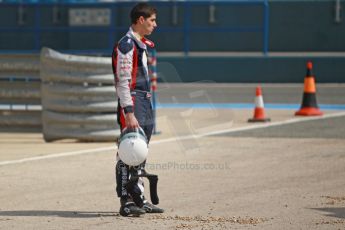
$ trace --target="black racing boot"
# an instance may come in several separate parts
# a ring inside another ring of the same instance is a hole
[[[145,212],[147,211],[142,208],[138,207],[135,203],[131,201],[127,201],[121,200],[121,205],[120,210],[119,212],[121,216],[135,216],[137,217],[141,215],[147,213]]]
[[[152,204],[148,202],[145,202],[143,206],[140,208],[146,211],[146,213],[163,213],[164,211],[164,209],[159,208]]]

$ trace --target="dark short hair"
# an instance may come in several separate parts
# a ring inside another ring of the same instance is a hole
[[[156,14],[157,10],[152,6],[146,3],[139,3],[133,7],[130,13],[131,23],[134,24],[135,24],[140,17],[143,16],[145,19],[150,17],[154,14]]]

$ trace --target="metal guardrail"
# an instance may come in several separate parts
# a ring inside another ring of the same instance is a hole
[[[116,117],[117,100],[112,69],[111,58],[69,55],[60,53],[51,49],[43,48],[40,56],[34,55],[0,55],[0,131],[33,131],[42,131],[45,141],[51,141],[69,138],[90,141],[114,141],[120,132]],[[149,56],[153,87],[153,92],[157,87],[156,56]]]
[[[40,56],[34,55],[0,55],[0,103],[0,131],[42,131],[46,142],[63,139],[75,139],[85,141],[114,141],[120,133],[116,115],[117,105],[117,100],[112,69],[111,58],[69,55],[60,53],[51,49],[43,48]],[[149,56],[150,73],[153,86],[153,96],[157,87],[156,59],[154,49],[153,54]]]
[[[41,102],[40,93],[40,87],[39,64],[37,57],[24,55],[2,55],[0,59],[0,126],[1,130],[9,131],[15,129],[22,128],[26,130],[33,130],[31,129],[39,130],[41,127],[41,121],[40,106]]]
[[[115,93],[115,89],[110,58],[78,56],[63,54],[47,48],[43,48],[41,52],[40,62],[41,62],[41,78],[42,112],[43,136],[46,142],[62,139],[66,139],[71,138],[86,141],[114,141],[120,133],[116,115],[117,103]]]
[[[16,7],[31,7],[35,9],[35,13],[33,26],[17,27],[0,27],[0,33],[12,32],[17,33],[26,32],[35,34],[34,44],[34,50],[4,50],[1,52],[21,52],[38,53],[44,44],[41,40],[41,34],[45,32],[93,32],[97,33],[102,32],[108,34],[108,43],[106,48],[93,50],[65,50],[69,53],[98,53],[109,54],[112,49],[114,40],[114,34],[118,32],[124,33],[128,28],[128,26],[115,26],[114,22],[115,14],[115,8],[132,6],[134,2],[115,2],[79,1],[69,1],[63,0],[61,1],[24,1],[19,3],[15,1],[0,3],[0,5]],[[161,26],[157,28],[157,33],[170,32],[183,33],[183,51],[187,56],[190,51],[191,34],[203,32],[207,33],[212,32],[220,33],[231,32],[235,33],[252,32],[262,33],[262,52],[267,55],[269,48],[269,4],[268,0],[224,0],[222,1],[158,1],[150,2],[158,7],[169,7],[173,9],[181,8],[183,12],[183,26]],[[53,6],[68,6],[72,7],[95,6],[95,5],[105,7],[111,10],[110,25],[101,27],[93,26],[87,27],[69,26],[51,27],[43,26],[41,22],[42,7]],[[262,8],[263,19],[260,26],[226,26],[220,27],[214,26],[210,27],[204,26],[197,26],[192,24],[192,8],[195,6],[210,6],[210,21],[214,20],[214,7],[231,6],[233,5],[256,6]],[[63,49],[59,52],[65,52]]]

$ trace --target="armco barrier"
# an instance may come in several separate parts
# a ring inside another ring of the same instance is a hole
[[[5,131],[13,131],[17,130],[24,131],[41,131],[41,117],[40,106],[41,102],[40,95],[40,90],[39,61],[36,55],[8,55],[0,55],[0,130]]]
[[[84,141],[114,141],[120,132],[117,122],[116,112],[117,106],[113,76],[112,71],[111,58],[79,56],[63,54],[47,48],[43,48],[40,55],[41,70],[40,74],[41,78],[42,112],[43,135],[46,142],[62,139],[76,139]]]

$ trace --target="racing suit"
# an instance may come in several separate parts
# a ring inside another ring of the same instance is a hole
[[[143,37],[140,41],[135,35],[131,27],[126,35],[118,42],[114,48],[112,56],[112,64],[115,81],[116,92],[118,97],[117,118],[121,131],[126,127],[125,118],[125,113],[133,112],[140,126],[144,131],[149,142],[153,128],[153,117],[150,92],[151,86],[148,69],[147,46],[154,48],[154,43],[144,38]],[[145,162],[134,169],[125,164],[119,159],[117,159],[116,170],[116,189],[118,197],[122,199],[128,199],[132,198],[139,207],[145,202],[144,193],[144,186],[143,181],[140,177],[135,186],[128,192],[126,186],[130,175],[130,170],[137,170],[140,174],[140,170],[144,170]]]

